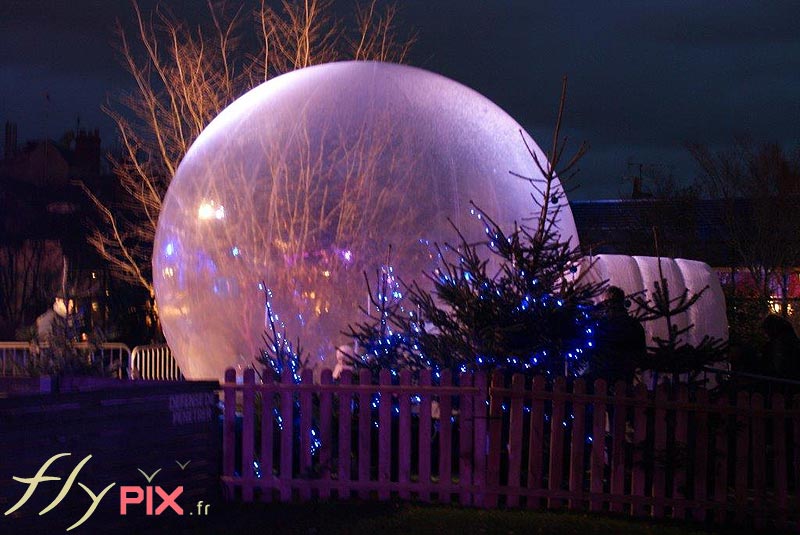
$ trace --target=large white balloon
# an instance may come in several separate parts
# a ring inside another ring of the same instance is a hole
[[[395,275],[425,283],[421,273],[433,265],[429,243],[457,240],[449,219],[471,240],[481,239],[484,227],[470,215],[470,199],[507,228],[538,212],[531,184],[510,174],[510,170],[535,179],[540,177],[526,144],[545,162],[538,147],[513,119],[483,96],[447,78],[411,67],[369,62],[343,62],[312,67],[277,77],[244,95],[220,114],[196,140],[179,167],[163,203],[153,255],[154,282],[164,333],[186,378],[220,378],[228,365],[249,366],[264,343],[265,311],[261,280],[271,290],[273,308],[292,339],[299,338],[313,365],[334,366],[335,347],[347,342],[340,331],[363,318],[358,308],[368,301],[363,271],[374,278],[391,245]],[[558,226],[563,237],[578,245],[573,219],[563,193],[551,199],[562,206]]]

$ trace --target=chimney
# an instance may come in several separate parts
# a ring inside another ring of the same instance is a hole
[[[642,176],[633,176],[633,183],[632,194],[631,199],[639,199],[643,197],[642,184]]]
[[[13,158],[17,152],[17,123],[7,121],[5,124],[4,157],[7,160]]]
[[[100,170],[101,148],[101,142],[98,129],[92,131],[78,130],[75,140],[74,163],[77,173],[93,176],[97,176]]]

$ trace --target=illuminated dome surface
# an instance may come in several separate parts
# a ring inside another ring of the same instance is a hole
[[[470,199],[507,229],[537,212],[530,183],[509,174],[509,170],[531,178],[540,176],[521,136],[545,161],[537,146],[513,119],[483,96],[447,78],[412,67],[366,62],[343,62],[312,67],[280,76],[248,92],[222,112],[194,142],[173,178],[161,210],[153,258],[155,290],[165,335],[186,378],[222,378],[225,367],[248,367],[264,345],[265,307],[261,281],[270,289],[272,306],[291,340],[299,339],[312,368],[334,367],[335,347],[349,342],[340,332],[364,318],[358,307],[368,304],[364,270],[373,282],[391,246],[394,273],[407,281],[428,282],[421,274],[434,266],[430,244],[457,241],[448,217],[471,241],[485,237],[483,226],[470,213]],[[577,244],[574,222],[565,197],[561,194],[560,232]]]

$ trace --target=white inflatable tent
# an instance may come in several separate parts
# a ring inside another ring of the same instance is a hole
[[[656,281],[660,281],[659,266],[669,288],[671,298],[679,296],[685,289],[694,294],[702,291],[701,297],[688,311],[673,317],[673,323],[680,329],[692,326],[681,338],[688,344],[697,345],[706,336],[727,341],[728,337],[728,323],[726,313],[725,300],[718,277],[708,264],[694,260],[633,256],[600,254],[587,258],[588,273],[586,275],[590,281],[608,281],[609,285],[620,287],[628,295],[644,291],[645,297],[651,297],[654,290]],[[666,339],[668,334],[666,321],[660,318],[643,323],[648,345],[655,345],[654,338]],[[628,310],[633,314],[636,310]]]

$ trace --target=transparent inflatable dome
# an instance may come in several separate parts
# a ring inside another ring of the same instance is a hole
[[[292,340],[299,339],[312,368],[333,367],[336,347],[350,342],[341,334],[349,324],[363,320],[359,307],[368,304],[364,271],[373,281],[391,246],[394,273],[407,281],[428,282],[421,273],[434,265],[430,244],[457,241],[449,218],[470,240],[481,240],[484,228],[470,213],[470,199],[507,228],[537,212],[531,184],[510,174],[510,170],[532,178],[540,176],[522,138],[541,156],[537,146],[511,117],[478,93],[442,76],[407,66],[368,62],[339,62],[312,67],[280,76],[250,91],[224,110],[204,131],[189,150],[172,181],[162,207],[153,254],[154,282],[164,333],[186,378],[222,378],[225,368],[251,366],[264,343],[265,303],[262,281],[270,291],[273,309]],[[577,244],[572,214],[562,194],[559,230]]]

